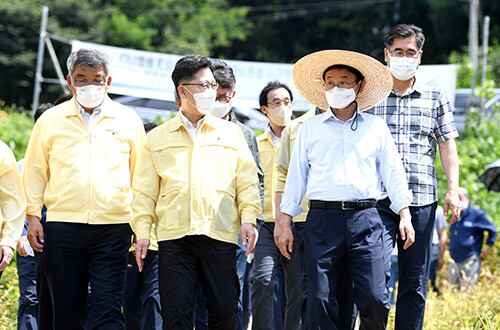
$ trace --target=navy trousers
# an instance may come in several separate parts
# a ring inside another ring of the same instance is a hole
[[[128,250],[130,246],[130,239],[132,232],[129,224],[93,225],[76,223],[54,222],[48,221],[46,225],[45,250],[44,254],[47,280],[53,304],[54,329],[124,329],[125,325],[121,309],[121,302],[124,289]],[[90,300],[90,311],[87,302],[89,282],[91,287]]]
[[[384,262],[383,225],[375,207],[362,210],[347,211],[326,209],[311,209],[308,214],[305,231],[305,263],[309,286],[307,301],[307,329],[339,329],[339,305],[336,298],[339,275],[346,265],[354,283],[353,292],[353,299],[360,313],[362,329],[385,329],[390,307],[385,283]]]
[[[395,214],[389,207],[391,203],[389,198],[377,202],[377,208],[385,228],[384,235],[386,262],[385,268],[387,275],[387,282],[390,275],[390,259],[394,246],[397,241],[398,249],[398,270],[399,274],[398,291],[396,306],[395,329],[401,330],[406,329],[418,330],[423,328],[425,305],[428,286],[430,259],[432,240],[432,234],[435,220],[436,202],[427,206],[417,207],[410,207],[412,222],[415,232],[415,241],[412,246],[405,250],[403,248],[404,243],[399,236],[399,215]]]
[[[148,250],[144,263],[142,272],[139,272],[134,253],[129,251],[128,258],[128,263],[125,289],[123,297],[123,313],[127,330],[162,330],[162,321],[160,309],[160,301],[158,279],[158,251]]]
[[[36,285],[35,262],[34,257],[29,256],[23,257],[17,253],[17,269],[19,281],[19,288],[20,292],[19,299],[18,317],[17,330],[34,330],[38,329],[38,300],[36,290]]]
[[[208,329],[222,329],[232,330],[236,329],[238,322],[238,300],[240,292],[238,276],[236,270],[236,253],[237,245],[213,239],[204,235],[191,235],[176,239],[159,242],[159,287],[164,330],[193,329],[194,323],[194,312],[197,292],[196,287],[199,282],[206,298],[206,306],[208,314]]]

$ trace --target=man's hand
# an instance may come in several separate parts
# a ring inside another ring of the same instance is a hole
[[[145,259],[147,255],[147,251],[149,246],[150,246],[150,240],[148,239],[138,239],[136,245],[135,250],[135,254],[136,262],[138,266],[139,272],[141,272],[144,264],[143,259]]]
[[[12,248],[8,246],[3,245],[1,246],[0,247],[0,261],[1,259],[0,268],[0,272],[4,270],[10,263],[12,260],[13,256],[13,252],[14,252]]]
[[[448,215],[450,209],[451,211],[452,217],[450,220],[450,224],[452,224],[457,221],[460,216],[461,209],[459,197],[458,190],[448,190],[444,200],[444,204],[443,208],[445,216],[446,215]]]
[[[31,246],[34,250],[39,252],[43,252],[44,235],[43,228],[43,227],[40,222],[40,218],[39,218],[35,216],[29,215],[27,216],[28,222],[28,231],[27,235],[28,241],[29,241]],[[42,243],[42,244],[38,243],[38,239]]]
[[[253,253],[257,240],[257,233],[256,229],[254,225],[250,223],[243,223],[240,227],[240,232],[242,240],[242,244],[247,246],[245,254],[247,256],[251,253]]]
[[[482,251],[481,251],[480,256],[483,260],[484,259],[488,256],[490,249],[490,245],[486,245]]]
[[[441,270],[443,268],[444,262],[444,258],[440,257],[439,256],[437,263],[437,267],[436,265],[437,270]]]
[[[27,236],[21,236],[17,244],[16,249],[19,255],[23,257],[27,257],[28,255],[29,254],[25,251],[24,246],[25,242],[27,242],[28,241]]]
[[[290,260],[291,258],[290,254],[293,250],[293,244],[294,238],[290,226],[292,218],[291,216],[283,212],[279,224],[275,224],[274,235],[275,242],[283,256]]]
[[[415,232],[411,222],[411,215],[407,206],[406,208],[404,208],[399,212],[400,216],[400,220],[399,227],[401,239],[406,242],[405,243],[403,247],[405,249],[409,248],[414,242],[415,240]]]

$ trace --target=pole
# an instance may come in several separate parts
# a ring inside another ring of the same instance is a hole
[[[482,63],[482,68],[481,85],[484,89],[485,88],[487,68],[488,47],[489,29],[490,17],[485,15],[484,20],[483,32],[482,55],[483,56]],[[486,97],[483,96],[481,99],[481,112],[484,113],[485,109],[484,105],[486,101]]]
[[[478,76],[478,20],[477,16],[478,12],[478,0],[470,0],[469,26],[469,61],[472,65],[473,73],[473,77],[471,81],[471,85],[467,108],[468,110],[473,104],[473,99],[475,95],[475,91],[476,83]]]
[[[41,25],[39,39],[38,51],[37,64],[36,68],[34,90],[33,94],[32,113],[37,109],[39,102],[39,98],[41,90],[42,70],[43,65],[44,49],[44,38],[46,31],[49,6],[44,6],[42,12]]]

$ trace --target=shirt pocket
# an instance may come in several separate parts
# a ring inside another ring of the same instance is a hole
[[[432,100],[420,99],[412,100],[411,106],[414,110],[412,114],[416,118],[411,118],[411,123],[409,124],[419,130],[411,130],[414,131],[420,132],[420,134],[424,136],[428,136],[432,135],[435,127],[435,123],[436,119],[435,112],[433,109],[434,105]]]
[[[181,224],[179,219],[182,218],[182,214],[178,214],[185,212],[185,205],[183,205],[181,193],[184,186],[182,182],[171,184],[161,186],[160,195],[156,206],[157,210],[156,213],[162,215],[161,218],[162,220],[159,226],[163,229],[173,229],[180,228]]]
[[[168,184],[171,180],[175,181],[186,182],[186,174],[189,173],[190,166],[189,162],[190,152],[190,148],[185,144],[173,141],[165,143],[151,146],[151,155],[157,172],[162,179],[162,184]]]

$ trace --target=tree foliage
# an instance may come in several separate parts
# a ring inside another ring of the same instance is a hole
[[[49,6],[48,32],[61,37],[128,48],[180,54],[199,54],[210,55],[215,47],[231,47],[233,40],[244,40],[252,27],[251,22],[241,22],[248,10],[245,6],[230,8],[227,0],[187,0],[182,2],[170,0],[100,0],[5,0],[0,2],[0,36],[0,96],[8,104],[15,103],[29,108],[32,98],[41,16],[43,4]],[[44,84],[41,99],[42,103],[54,100],[62,91],[59,86]],[[56,52],[65,72],[64,64],[71,49],[70,45],[54,41]],[[45,51],[43,77],[55,77],[56,73],[47,51]]]

